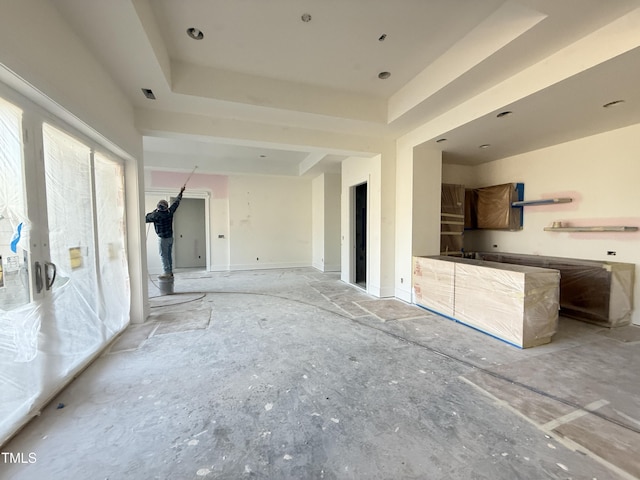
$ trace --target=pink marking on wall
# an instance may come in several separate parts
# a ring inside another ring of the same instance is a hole
[[[213,199],[223,199],[228,198],[228,177],[224,175],[204,174],[194,173],[189,180],[187,189],[211,190]],[[172,188],[178,190],[182,187],[189,176],[189,172],[183,173],[177,172],[155,171],[151,171],[150,177],[151,181],[150,188]]]

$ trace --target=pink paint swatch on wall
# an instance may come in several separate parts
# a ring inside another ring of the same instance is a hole
[[[228,176],[211,174],[195,173],[189,180],[188,189],[198,189],[211,191],[214,199],[219,199],[228,198]],[[151,185],[148,187],[155,188],[179,188],[187,178],[189,174],[188,172],[182,174],[178,172],[157,171],[155,170],[150,172]]]

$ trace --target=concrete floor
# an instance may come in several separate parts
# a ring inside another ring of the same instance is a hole
[[[640,327],[626,327],[612,331],[563,317],[552,344],[521,350],[454,322],[395,300],[379,300],[339,281],[336,274],[322,274],[311,268],[212,274],[186,271],[175,276],[175,295],[152,298],[152,315],[147,323],[130,327],[113,345],[1,451],[35,455],[35,464],[0,464],[0,479],[277,479],[611,479],[640,477],[640,370]],[[159,292],[150,284],[152,296]]]

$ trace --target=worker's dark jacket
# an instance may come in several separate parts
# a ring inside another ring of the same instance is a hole
[[[146,223],[154,223],[154,227],[157,234],[160,238],[169,238],[173,236],[173,231],[172,227],[173,215],[176,210],[177,209],[182,198],[182,194],[181,192],[167,210],[161,210],[157,209],[150,213],[146,214]]]

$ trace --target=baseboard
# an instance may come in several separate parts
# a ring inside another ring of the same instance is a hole
[[[301,262],[297,263],[266,263],[238,264],[230,265],[228,270],[232,271],[247,270],[254,270],[275,269],[294,268],[311,267],[310,263]]]
[[[394,296],[399,299],[408,303],[414,303],[413,300],[412,292],[405,289],[397,288],[395,288]]]

